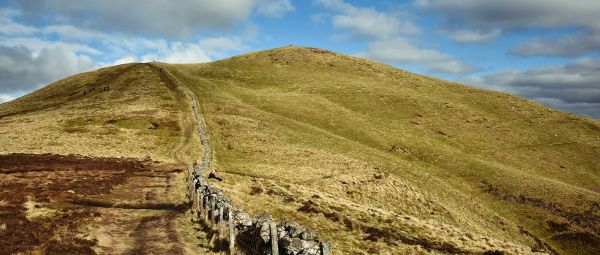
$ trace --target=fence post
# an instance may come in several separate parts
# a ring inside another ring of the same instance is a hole
[[[235,235],[234,222],[232,208],[230,205],[228,208],[229,229],[229,253],[230,255],[234,254],[235,250]]]
[[[193,165],[189,164],[187,166],[187,177],[186,179],[188,182],[191,181],[192,171],[192,166]]]
[[[204,205],[204,197],[203,193],[199,190],[198,193],[198,213],[197,215],[198,219],[198,223],[200,223],[200,218],[201,220],[202,213],[204,209],[203,207]]]
[[[188,184],[187,189],[187,197],[191,199],[191,194],[192,180],[191,178],[187,178],[189,179],[187,183]]]
[[[219,207],[219,227],[218,225],[219,238],[222,238],[223,236],[223,205],[222,203]]]
[[[208,226],[209,221],[208,223],[209,206],[209,197],[207,194],[205,197],[206,200],[204,204],[205,205],[204,214],[204,218],[205,224],[207,224]]]
[[[202,201],[201,199],[202,195],[202,191],[201,193],[199,188],[196,192],[196,210],[198,217],[198,221],[200,218],[200,213],[202,213]]]
[[[277,232],[277,227],[275,222],[270,222],[270,231],[271,237],[272,255],[279,255],[278,246],[278,242],[277,237],[278,239]]]
[[[214,227],[216,219],[216,212],[215,214],[216,206],[216,202],[214,197],[213,197],[212,201],[211,205],[212,203],[211,210],[211,227]]]
[[[195,184],[192,188],[191,195],[192,193],[191,200],[191,210],[193,213],[194,209],[194,208],[196,204],[196,195]]]
[[[192,203],[194,202],[195,191],[196,181],[194,180],[191,181],[190,190],[190,198],[192,201]],[[193,208],[193,204],[192,204],[192,208]]]
[[[329,241],[325,242],[321,242],[320,245],[321,251],[321,255],[332,255],[332,243]]]

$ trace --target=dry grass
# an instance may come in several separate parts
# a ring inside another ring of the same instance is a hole
[[[40,204],[30,200],[30,201],[25,202],[23,205],[26,209],[25,213],[27,220],[33,221],[36,220],[43,220],[45,219],[59,217],[61,213],[57,210],[49,208],[43,207]]]
[[[333,238],[336,254],[405,253],[426,251],[431,253],[502,251],[521,254],[549,250],[544,244],[563,254],[583,254],[577,245],[554,237],[566,233],[582,233],[593,240],[598,240],[600,196],[597,192],[600,185],[600,125],[597,121],[554,110],[521,98],[451,83],[394,69],[387,66],[320,50],[295,47],[287,47],[269,51],[252,53],[217,62],[197,65],[164,65],[198,95],[216,152],[217,166],[227,173],[222,186],[253,212],[267,211],[281,218],[291,218],[318,229],[322,236]],[[548,229],[546,222],[558,219],[568,222],[567,230],[560,232]],[[311,200],[317,210],[297,211]],[[253,187],[259,187],[266,192],[252,192]]]
[[[170,89],[158,80],[158,75],[147,66],[131,64],[78,75],[55,83],[15,101],[0,106],[0,153],[11,153],[15,152],[32,153],[82,154],[91,156],[144,158],[149,157],[155,160],[174,163],[173,150],[180,142],[182,135],[182,129],[189,129],[190,122],[180,119],[189,112],[189,104],[179,91]],[[180,156],[184,158],[193,158],[202,153],[191,150],[183,150],[194,154]],[[56,95],[75,94],[69,98]],[[103,90],[104,86],[111,87],[107,92]],[[197,143],[197,137],[190,141]],[[98,80],[106,82],[98,84]]]

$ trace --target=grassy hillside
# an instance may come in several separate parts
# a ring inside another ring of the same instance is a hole
[[[0,153],[43,153],[76,154],[104,157],[114,157],[149,158],[169,163],[177,161],[174,153],[182,153],[178,158],[190,160],[197,157],[201,152],[189,149],[188,147],[197,148],[199,140],[196,136],[191,143],[184,143],[186,148],[178,148],[182,137],[192,137],[193,123],[188,100],[182,93],[161,80],[158,74],[149,65],[135,64],[126,64],[77,75],[58,81],[16,100],[0,105]]]
[[[284,47],[205,64],[179,65],[161,64],[197,94],[207,123],[218,169],[225,179],[220,185],[251,213],[268,212],[280,219],[290,218],[316,229],[322,238],[334,241],[334,254],[441,254],[445,253],[502,254],[556,253],[561,254],[600,254],[600,121],[554,110],[515,96],[475,88],[423,76],[364,60],[317,49],[297,47]],[[161,162],[172,163],[200,158],[198,137],[194,136],[189,101],[149,64],[127,64],[76,75],[57,82],[12,102],[0,104],[0,153],[35,153],[78,154],[100,157],[150,158]],[[198,241],[190,233],[189,242]]]
[[[206,235],[200,232],[189,223],[192,216],[185,211],[186,193],[185,167],[180,162],[188,162],[201,156],[199,137],[193,137],[194,120],[188,98],[161,74],[160,69],[148,64],[127,64],[76,75],[54,83],[14,101],[0,105],[0,240],[1,254],[215,254],[206,243]]]
[[[324,236],[333,239],[338,254],[458,253],[467,252],[505,251],[510,253],[553,252],[564,254],[588,254],[600,252],[600,126],[598,121],[554,110],[515,96],[473,88],[411,73],[360,59],[312,48],[287,47],[247,54],[212,63],[192,65],[163,65],[199,96],[216,153],[217,166],[225,175],[223,186],[254,212],[267,211],[281,218],[292,218],[317,229]]]

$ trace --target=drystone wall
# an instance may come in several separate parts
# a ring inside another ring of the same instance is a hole
[[[331,255],[332,246],[330,242],[319,241],[315,231],[288,220],[277,222],[269,214],[263,214],[253,217],[246,213],[243,209],[232,204],[231,200],[222,190],[215,188],[205,177],[198,164],[188,165],[190,185],[188,195],[190,199],[192,210],[197,216],[199,223],[209,227],[217,233],[217,239],[214,243],[229,243],[227,249],[232,253],[238,252],[251,255],[258,254],[313,255]]]

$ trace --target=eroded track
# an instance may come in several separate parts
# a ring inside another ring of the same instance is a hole
[[[178,218],[184,216],[183,212],[185,208],[183,201],[173,200],[172,189],[177,183],[175,175],[180,171],[173,166],[161,165],[151,161],[142,161],[131,159],[107,158],[95,158],[71,155],[67,156],[47,154],[40,155],[28,154],[0,155],[0,240],[1,254],[11,254],[26,252],[89,254],[99,253],[112,254],[139,253],[148,254],[182,254],[183,248],[174,227]],[[153,239],[155,235],[164,235],[169,240],[168,244],[152,247],[147,239]],[[148,224],[148,219],[155,219],[153,224]],[[113,245],[116,240],[122,244]]]

